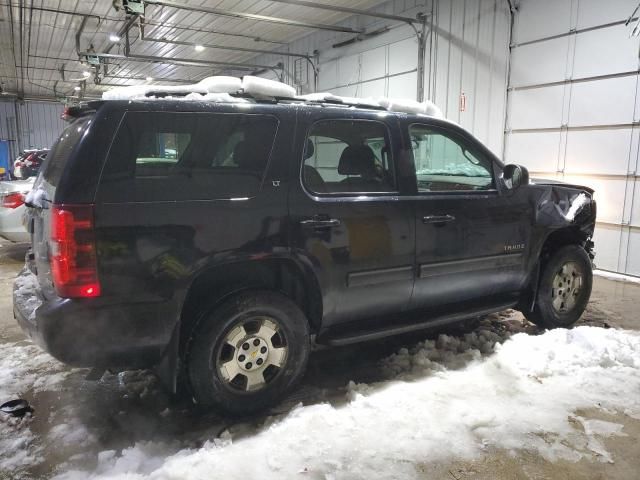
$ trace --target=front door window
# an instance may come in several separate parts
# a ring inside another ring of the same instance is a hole
[[[491,170],[491,163],[479,156],[466,149],[464,145],[456,140],[438,131],[422,125],[410,125],[410,135],[416,171],[418,193],[457,191],[473,191],[493,189],[494,185]]]

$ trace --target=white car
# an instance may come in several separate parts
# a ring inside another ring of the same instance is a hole
[[[30,240],[30,236],[23,223],[23,215],[26,210],[24,203],[26,195],[31,191],[36,177],[31,177],[24,180],[0,181],[0,235],[11,241],[18,242],[25,242]]]

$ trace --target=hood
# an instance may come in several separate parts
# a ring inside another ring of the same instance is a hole
[[[531,184],[540,185],[554,185],[577,189],[586,191],[590,194],[594,194],[594,189],[583,185],[569,183],[551,179],[531,178],[530,181]]]

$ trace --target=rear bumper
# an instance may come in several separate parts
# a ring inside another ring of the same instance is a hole
[[[111,368],[151,368],[159,362],[171,338],[176,319],[167,318],[167,312],[174,311],[164,303],[149,303],[117,304],[102,298],[94,299],[65,299],[57,297],[45,300],[42,296],[35,276],[25,267],[20,274],[13,287],[14,316],[25,334],[43,349],[62,362],[73,366]],[[30,275],[34,278],[27,282],[36,281],[31,291],[24,288],[25,279]]]

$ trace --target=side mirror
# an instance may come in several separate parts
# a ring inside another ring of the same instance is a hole
[[[519,165],[513,164],[509,164],[504,167],[502,179],[503,183],[507,190],[514,190],[518,188],[523,185],[527,185],[529,182],[529,173],[526,167]]]

